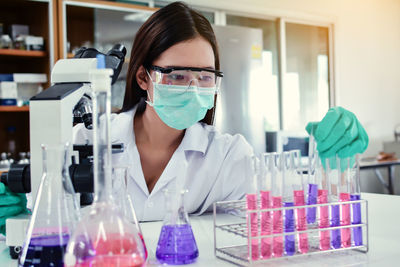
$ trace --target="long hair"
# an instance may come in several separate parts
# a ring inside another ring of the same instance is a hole
[[[139,86],[136,80],[136,74],[141,65],[147,70],[157,58],[165,51],[172,46],[180,42],[190,40],[200,36],[209,42],[213,49],[216,69],[220,68],[219,56],[216,38],[210,23],[204,16],[190,8],[185,4],[181,2],[174,2],[160,9],[151,16],[141,27],[137,33],[132,47],[126,82],[126,89],[122,109],[118,112],[124,112],[129,110],[139,103],[141,99],[147,97],[146,91]],[[214,108],[210,109],[202,121],[211,125],[213,122],[215,110],[216,98],[214,101]]]

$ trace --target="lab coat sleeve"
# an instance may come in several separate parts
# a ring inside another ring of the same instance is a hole
[[[93,134],[92,130],[87,130],[83,123],[79,123],[73,127],[73,136],[72,141],[73,139],[73,144],[92,144]]]
[[[199,215],[207,211],[211,211],[213,207],[213,203],[218,201],[239,200],[245,197],[246,193],[251,184],[251,182],[246,174],[246,158],[247,158],[253,155],[253,150],[242,135],[238,134],[232,137],[232,141],[228,149],[221,166],[214,166],[219,168],[218,176],[214,185],[200,209],[193,215]]]

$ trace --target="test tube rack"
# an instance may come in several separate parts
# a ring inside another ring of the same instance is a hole
[[[246,200],[232,201],[223,201],[214,203],[213,209],[214,227],[214,251],[216,257],[239,266],[245,266],[285,259],[327,253],[336,253],[340,251],[352,250],[364,253],[367,253],[369,248],[368,237],[368,202],[364,199],[352,201],[334,202],[322,204],[264,209],[246,210]],[[317,217],[316,223],[307,225],[307,230],[300,231],[294,230],[294,232],[286,233],[283,230],[281,234],[260,235],[260,220],[258,220],[258,231],[256,236],[248,230],[248,225],[251,225],[250,220],[252,213],[257,213],[259,218],[262,213],[267,212],[281,211],[283,216],[285,210],[316,207],[329,206],[329,211],[331,206],[338,205],[342,208],[344,204],[355,204],[360,202],[362,219],[360,224],[354,224],[323,228],[318,227],[319,218]],[[298,234],[308,233],[309,248],[307,253],[300,253],[296,248],[296,254],[289,256],[284,254],[280,257],[261,258],[253,259],[252,255],[252,248],[253,240],[260,240],[266,238],[273,238],[278,236],[295,235],[296,245],[298,249]],[[353,241],[351,246],[334,249],[324,250],[320,250],[319,245],[319,235],[320,231],[350,228],[353,236],[353,229],[360,226],[362,230],[362,245],[356,246]]]

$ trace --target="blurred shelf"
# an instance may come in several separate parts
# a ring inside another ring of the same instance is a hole
[[[15,106],[0,106],[0,112],[28,112],[29,110],[29,106],[21,106],[23,107]]]
[[[74,58],[74,54],[72,53],[67,53],[67,58],[69,59],[70,58]]]
[[[27,50],[9,49],[0,49],[0,55],[6,56],[10,56],[27,57],[46,57],[47,55],[48,54],[44,51],[35,51]]]

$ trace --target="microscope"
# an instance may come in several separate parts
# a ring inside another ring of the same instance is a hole
[[[91,87],[89,74],[92,70],[97,68],[97,61],[96,56],[101,53],[95,49],[83,47],[77,51],[73,59],[60,59],[54,66],[51,73],[51,80],[52,86],[30,99],[30,144],[31,160],[30,164],[17,164],[11,165],[9,172],[2,174],[1,181],[7,185],[12,192],[19,193],[31,193],[32,203],[35,203],[36,196],[41,180],[43,168],[41,145],[65,144],[69,144],[70,155],[76,154],[71,157],[69,164],[70,175],[75,191],[81,194],[81,204],[91,204],[91,194],[93,190],[93,168],[91,160],[93,153],[92,145],[87,144],[73,145],[73,125],[77,123],[83,123],[87,129],[92,129],[92,116]],[[20,215],[6,220],[6,243],[10,248],[10,254],[12,258],[17,258],[24,241],[26,229],[30,219],[30,215]],[[123,45],[117,44],[105,55],[106,68],[113,68],[112,85],[116,82],[125,59],[126,49]],[[114,144],[112,147],[113,153],[123,152],[123,144]]]

